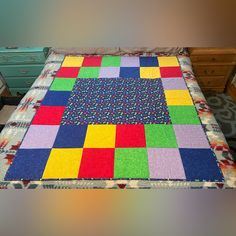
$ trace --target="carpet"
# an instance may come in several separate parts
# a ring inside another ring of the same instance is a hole
[[[218,123],[222,130],[231,149],[231,151],[236,162],[236,104],[229,95],[225,94],[218,94],[214,95],[210,94],[206,94],[207,101],[213,112]]]

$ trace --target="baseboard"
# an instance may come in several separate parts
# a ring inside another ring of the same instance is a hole
[[[227,94],[231,96],[234,101],[236,102],[236,87],[232,84],[228,86],[227,89]]]

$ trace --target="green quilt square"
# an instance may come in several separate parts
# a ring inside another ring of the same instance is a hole
[[[154,147],[165,148],[175,148],[179,147],[177,145],[175,133],[172,125],[162,124],[147,124],[145,125],[145,129],[146,141],[147,147],[154,148]]]
[[[200,121],[195,108],[194,106],[168,106],[168,108],[170,116],[172,123],[173,124],[200,124]]]
[[[147,149],[143,148],[117,148],[115,151],[114,177],[117,178],[141,178],[145,179],[149,178],[149,173],[148,158]]]
[[[79,73],[78,78],[97,78],[99,77],[100,67],[81,67]]]
[[[104,56],[102,59],[102,66],[105,67],[120,67],[121,63],[121,57],[119,56]]]
[[[76,79],[68,78],[55,78],[50,88],[50,90],[57,91],[72,91],[73,88],[76,81]]]

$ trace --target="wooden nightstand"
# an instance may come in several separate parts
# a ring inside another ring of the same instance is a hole
[[[192,62],[194,72],[201,88],[204,91],[220,92],[224,92],[226,87],[227,82],[231,75],[233,71],[236,64],[236,48],[189,48],[190,57]]]
[[[26,93],[39,75],[43,68],[46,58],[48,52],[48,48],[43,47],[35,48],[22,48],[24,47],[6,48],[0,47],[0,72],[8,87],[10,91],[13,96],[20,95]]]

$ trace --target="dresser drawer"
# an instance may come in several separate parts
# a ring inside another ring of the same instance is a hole
[[[1,53],[0,56],[0,64],[10,65],[13,64],[40,64],[45,62],[45,55],[42,51],[41,53]]]
[[[227,77],[225,76],[214,76],[210,77],[206,76],[200,76],[202,77],[197,77],[198,82],[201,87],[224,87],[227,81]]]
[[[232,71],[233,67],[234,66],[205,66],[193,65],[193,69],[197,77],[198,76],[227,76]]]
[[[225,88],[226,87],[205,87],[201,89],[203,90],[201,91],[207,92],[222,93],[224,92]]]
[[[28,92],[29,90],[29,88],[11,88],[9,89],[12,96],[16,96],[20,94],[22,95]]]
[[[9,88],[30,88],[36,79],[38,77],[8,77],[4,79],[6,82]]]
[[[5,77],[13,77],[18,76],[16,77],[31,76],[38,76],[41,72],[43,68],[44,65],[24,65],[26,66],[19,65],[9,66],[11,65],[7,65],[5,66],[0,66],[0,73]]]
[[[191,60],[194,64],[194,62],[198,62],[215,63],[226,62],[231,63],[236,61],[236,55],[193,55],[191,56]]]

